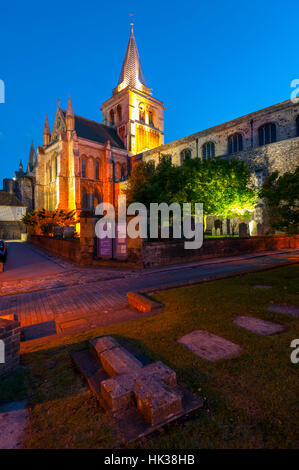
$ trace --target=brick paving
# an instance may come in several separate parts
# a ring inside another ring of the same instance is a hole
[[[147,271],[136,272],[132,271],[79,267],[66,262],[63,272],[55,275],[29,279],[19,281],[0,281],[1,296],[0,301],[0,315],[15,314],[23,327],[51,321],[55,321],[57,326],[57,332],[63,332],[78,328],[84,329],[142,317],[144,315],[128,309],[126,294],[129,290],[160,288],[166,284],[194,282],[198,279],[205,280],[214,276],[236,275],[247,270],[269,268],[273,266],[299,262],[299,249],[265,256],[237,258],[221,262],[207,260],[206,265],[202,262],[197,265],[193,264],[183,268],[179,266]]]

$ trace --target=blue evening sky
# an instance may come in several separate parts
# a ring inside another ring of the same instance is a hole
[[[26,165],[31,141],[37,146],[42,144],[42,133],[46,111],[52,128],[59,97],[62,108],[66,107],[68,93],[71,91],[74,113],[101,122],[101,103],[109,97],[117,83],[129,36],[129,14],[134,12],[135,36],[147,83],[153,90],[154,96],[165,102],[165,142],[170,141],[288,99],[291,91],[290,82],[299,78],[298,29],[299,5],[297,1],[282,0],[220,1],[184,1],[170,0],[145,2],[137,1],[86,1],[53,0],[49,2],[16,0],[12,2],[2,2],[0,34],[0,79],[4,80],[6,88],[6,103],[0,105],[0,147],[1,167],[0,178],[12,177],[21,157]]]

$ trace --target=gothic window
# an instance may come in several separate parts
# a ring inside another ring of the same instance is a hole
[[[149,124],[153,126],[154,126],[154,113],[152,109],[150,109],[149,112]]]
[[[56,156],[55,159],[55,175],[57,178],[58,174],[58,156]]]
[[[86,161],[85,157],[82,157],[81,160],[81,176],[84,178],[86,178]]]
[[[118,132],[119,136],[124,143],[125,143],[125,126],[121,126],[118,130]]]
[[[144,124],[145,120],[145,113],[143,104],[140,104],[139,107],[139,121],[143,122]]]
[[[83,186],[82,190],[81,199],[81,208],[84,209],[88,209],[89,205],[89,200],[87,192],[85,188]]]
[[[113,125],[114,125],[115,121],[113,108],[112,110],[111,108],[110,115],[110,124]]]
[[[93,205],[95,210],[96,208],[102,201],[102,200],[101,196],[97,190],[94,192]]]
[[[215,157],[215,146],[214,142],[206,142],[202,147],[202,158],[204,161]]]
[[[118,122],[121,122],[122,120],[122,109],[120,105],[118,105],[117,108],[117,116]]]
[[[296,136],[299,137],[299,114],[296,119]]]
[[[100,178],[100,161],[98,160],[96,160],[95,165],[95,179],[99,180]]]
[[[273,123],[266,123],[258,129],[258,133],[259,143],[260,146],[275,142],[276,142],[276,125]]]
[[[121,175],[120,175],[122,180],[124,180],[126,176],[126,165],[123,164],[121,167]]]
[[[243,149],[243,138],[241,134],[239,133],[235,133],[228,138],[228,153],[230,154],[242,151]]]
[[[182,164],[187,160],[191,159],[191,150],[189,149],[184,149],[181,153],[181,164]]]

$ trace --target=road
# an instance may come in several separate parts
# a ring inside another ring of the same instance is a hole
[[[63,271],[63,267],[26,243],[18,242],[6,242],[8,249],[8,256],[5,265],[4,271],[1,275],[0,281],[38,278],[59,273]]]
[[[28,291],[31,281],[34,288],[32,292],[21,293],[12,295],[5,295],[0,298],[0,315],[16,314],[23,327],[50,322],[55,322],[58,332],[71,332],[70,328],[81,327],[87,329],[98,326],[139,318],[141,314],[128,309],[127,304],[126,293],[131,290],[154,288],[174,283],[181,283],[218,276],[236,275],[245,271],[261,270],[289,263],[299,262],[299,250],[287,250],[283,252],[273,252],[265,254],[248,255],[226,259],[209,260],[182,266],[172,266],[139,272],[114,270],[113,277],[104,269],[79,267],[75,265],[61,264],[25,244],[12,243],[10,247],[11,251],[5,275],[10,279],[15,275],[32,276],[32,281],[28,280]],[[46,276],[46,282],[39,289],[34,283],[34,278],[36,274]],[[56,281],[60,279],[59,283],[50,284],[52,278]]]

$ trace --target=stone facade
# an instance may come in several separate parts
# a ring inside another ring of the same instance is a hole
[[[38,162],[36,173],[35,205],[37,209],[45,208],[49,210],[61,209],[68,210],[75,210],[78,216],[82,210],[92,211],[101,201],[110,202],[117,207],[117,198],[123,183],[127,179],[131,166],[131,155],[138,151],[159,146],[164,140],[163,103],[152,97],[150,89],[146,85],[132,28],[128,46],[117,87],[113,91],[112,97],[103,104],[103,124],[75,115],[70,97],[65,111],[58,106],[52,133],[46,118],[43,134],[43,146],[38,147]]]
[[[113,91],[113,96],[102,104],[103,122],[108,125],[116,128],[126,147],[133,155],[145,150],[156,147],[164,143],[164,106],[162,102],[153,97],[150,88],[147,87],[138,52],[133,31],[133,24],[131,24],[131,33],[127,50],[119,79],[118,85]]]
[[[235,157],[246,161],[252,171],[262,170],[260,177],[263,177],[277,169],[281,174],[288,171],[293,171],[299,165],[299,103],[296,104],[289,100],[242,117],[177,140],[140,154],[135,157],[137,161],[141,159],[148,161],[152,160],[157,163],[162,155],[169,155],[175,165],[180,165],[186,155],[192,158],[215,158],[220,157],[231,158]],[[275,124],[275,134],[269,138],[274,141],[261,146],[261,139],[263,139],[263,126],[269,124]],[[230,147],[229,138],[241,135],[241,141],[237,142],[235,149]],[[207,150],[207,144],[212,143],[211,147]]]

